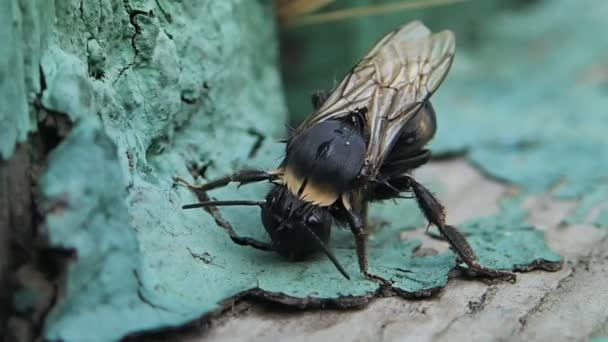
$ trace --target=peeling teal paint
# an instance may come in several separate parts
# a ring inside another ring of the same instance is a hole
[[[170,295],[158,296],[149,283],[147,272],[141,264],[139,244],[134,230],[129,224],[129,211],[123,199],[124,180],[119,166],[116,147],[95,121],[87,121],[78,125],[62,143],[49,157],[49,167],[41,181],[47,214],[45,222],[51,246],[76,251],[76,261],[69,264],[63,296],[47,317],[45,335],[47,339],[69,341],[110,341],[133,331],[151,329],[160,326],[179,324],[197,317],[196,307]]]
[[[562,257],[553,251],[545,244],[544,233],[525,222],[527,214],[521,207],[522,196],[512,198],[508,198],[501,201],[501,211],[497,214],[469,221],[461,227],[462,231],[468,239],[472,246],[478,253],[480,263],[492,268],[510,268],[516,270],[524,270],[529,269],[531,265],[542,263],[542,268],[549,270],[554,270],[559,268],[562,262]]]
[[[500,269],[525,270],[532,265],[542,264],[542,268],[550,270],[558,269],[562,262],[562,257],[553,251],[545,244],[544,233],[536,229],[531,225],[525,222],[528,215],[526,211],[521,208],[521,202],[524,196],[519,196],[503,199],[500,203],[500,211],[496,214],[471,220],[461,226],[460,230],[467,238],[473,248],[477,253],[481,264],[491,268]],[[441,237],[435,228],[430,228],[430,234],[436,237]]]
[[[5,48],[0,56],[0,160],[9,159],[14,151],[17,144],[26,142],[27,134],[35,130],[35,119],[31,104],[32,95],[40,91],[38,61],[45,46],[50,26],[49,18],[43,14],[52,11],[53,5],[45,1],[7,0],[0,3],[0,40]]]
[[[572,224],[587,222],[589,216],[598,203],[605,203],[608,196],[608,184],[601,184],[594,188],[589,190],[589,192],[583,197],[578,206],[570,216],[566,220],[567,223]],[[604,207],[599,209],[599,213],[592,221],[592,223],[599,227],[608,227],[608,208]]]

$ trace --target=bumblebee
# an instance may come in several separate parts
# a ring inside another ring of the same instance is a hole
[[[410,172],[428,161],[431,153],[425,147],[436,132],[436,117],[430,98],[445,78],[452,63],[455,50],[455,38],[451,30],[433,33],[418,20],[398,28],[382,37],[328,95],[320,93],[313,95],[313,112],[287,139],[284,159],[276,169],[271,171],[242,170],[199,186],[190,184],[180,178],[174,179],[201,193],[236,182],[240,185],[267,180],[273,185],[263,201],[207,201],[183,206],[183,209],[237,205],[260,206],[262,222],[272,241],[268,243],[238,236],[231,228],[229,232],[234,242],[265,250],[275,251],[289,259],[302,259],[320,251],[325,253],[344,277],[350,278],[327,246],[332,225],[336,222],[349,227],[354,237],[360,270],[366,278],[386,284],[386,280],[368,272],[366,248],[367,207],[369,202],[403,198],[405,193],[411,195],[430,224],[435,225],[470,271],[483,276],[515,279],[511,272],[485,268],[478,263],[474,252],[461,233],[451,225],[446,224],[444,208],[431,192],[411,176]]]

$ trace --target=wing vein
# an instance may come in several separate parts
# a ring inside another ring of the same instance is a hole
[[[383,36],[351,70],[332,92],[321,108],[310,115],[298,129],[299,132],[319,122],[348,116],[356,109],[367,108],[364,136],[369,140],[366,156],[367,173],[374,177],[399,136],[401,129],[408,121],[434,93],[444,80],[451,66],[455,49],[455,39],[453,33],[449,31],[433,33],[419,21],[414,21],[394,30]]]

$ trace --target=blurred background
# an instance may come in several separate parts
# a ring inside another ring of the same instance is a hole
[[[503,45],[497,38],[492,45],[492,27],[501,24],[496,20],[501,16],[536,10],[541,4],[542,0],[508,0],[504,1],[482,0],[437,1],[429,0],[416,1],[364,0],[316,0],[310,1],[282,0],[276,1],[280,18],[281,65],[287,90],[287,96],[292,122],[298,123],[310,113],[310,93],[319,90],[329,90],[344,77],[345,73],[359,60],[380,37],[399,26],[412,20],[421,20],[433,31],[448,29],[453,31],[457,38],[457,54],[456,63],[462,62],[462,55],[489,45],[499,46]],[[478,61],[480,74],[483,61]],[[297,11],[311,10],[306,14]]]
[[[383,34],[411,20],[420,19],[433,31],[448,29],[456,33],[456,58],[447,79],[432,98],[438,117],[438,132],[432,146],[436,157],[466,152],[470,161],[489,177],[517,185],[525,191],[550,191],[559,197],[584,197],[592,192],[595,204],[601,198],[607,198],[605,170],[608,166],[607,142],[605,138],[608,98],[608,38],[605,34],[608,3],[604,1],[533,0],[407,1],[341,0],[317,2],[325,5],[307,14],[286,15],[282,12],[299,1],[277,1],[283,18],[280,30],[281,62],[291,122],[295,125],[311,112],[310,93],[319,90],[330,89]]]

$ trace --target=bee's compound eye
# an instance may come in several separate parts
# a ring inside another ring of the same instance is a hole
[[[306,223],[309,225],[314,226],[320,224],[320,222],[319,218],[313,215],[311,215],[307,218]]]

